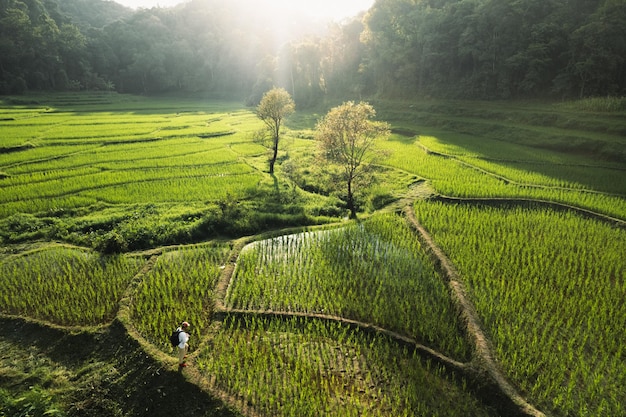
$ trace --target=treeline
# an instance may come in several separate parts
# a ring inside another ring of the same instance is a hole
[[[626,1],[622,0],[377,0],[367,19],[367,26],[364,38],[369,47],[367,61],[370,75],[376,80],[376,91],[393,95],[405,92],[475,98],[502,98],[543,95],[564,96],[623,95],[626,91]]]
[[[247,98],[254,105],[272,85],[286,88],[299,106],[312,105],[328,94],[357,96],[378,94],[386,97],[425,96],[474,98],[573,97],[626,94],[626,0],[377,0],[367,14],[341,24],[321,25],[299,16],[282,14],[278,11],[251,9],[247,0],[193,0],[173,8],[156,8],[134,11],[107,0],[0,0],[0,94],[17,94],[32,90],[110,90],[146,94],[169,92],[202,92]]]

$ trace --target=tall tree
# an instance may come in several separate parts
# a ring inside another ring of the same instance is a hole
[[[364,54],[364,45],[360,39],[364,26],[361,19],[356,18],[344,24],[335,24],[330,26],[330,35],[322,41],[321,49],[321,67],[324,91],[328,94],[342,94],[348,93],[360,95],[365,88],[363,76],[360,70]]]
[[[369,103],[361,102],[357,104],[351,101],[331,109],[318,123],[316,129],[316,137],[318,141],[321,157],[340,166],[343,173],[343,179],[347,187],[347,203],[351,218],[357,218],[357,209],[354,196],[355,181],[369,168],[374,161],[377,154],[374,148],[375,140],[388,137],[390,133],[390,126],[384,122],[378,122],[371,120],[375,115],[375,110]]]
[[[280,135],[280,131],[283,120],[295,111],[295,104],[288,92],[282,88],[274,88],[265,93],[260,103],[257,108],[257,115],[265,124],[272,139],[272,155],[269,161],[269,173],[274,174],[274,166],[277,158]]]
[[[569,67],[572,81],[578,88],[580,98],[589,95],[604,95],[608,94],[617,95],[624,94],[626,88],[626,2],[622,0],[608,0],[589,18],[589,22],[576,30],[572,35],[572,61]]]

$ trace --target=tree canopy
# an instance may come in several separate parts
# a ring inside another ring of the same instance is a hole
[[[390,126],[386,123],[372,120],[376,114],[374,108],[368,103],[363,102],[357,103],[350,101],[330,110],[318,123],[316,129],[316,137],[318,141],[321,157],[326,160],[338,165],[342,172],[341,179],[345,182],[347,204],[351,218],[356,218],[357,212],[354,195],[355,181],[364,173],[374,161],[377,154],[373,149],[375,140],[386,138],[390,133]]]
[[[299,106],[313,106],[325,96],[354,97],[371,94],[393,97],[433,96],[463,98],[578,97],[626,94],[626,1],[617,0],[377,0],[367,14],[339,24],[319,26],[301,17],[284,17],[282,21],[273,16],[248,9],[244,0],[193,0],[175,7],[132,10],[106,0],[0,0],[0,94],[19,93],[29,90],[114,89],[121,92],[149,94],[166,92],[205,93],[247,99],[250,105],[257,105],[263,92],[275,85],[286,89]]]
[[[283,120],[295,111],[295,104],[287,91],[282,88],[273,88],[264,94],[257,108],[257,115],[265,124],[272,140],[272,154],[269,160],[269,173],[274,174],[274,166],[277,158],[280,135],[280,131]]]

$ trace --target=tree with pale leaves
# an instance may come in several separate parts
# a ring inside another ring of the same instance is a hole
[[[277,158],[281,127],[284,119],[295,111],[295,104],[290,95],[284,88],[273,88],[264,94],[256,110],[257,116],[264,122],[272,140],[272,144],[271,149],[272,153],[269,160],[269,173],[274,174],[274,166]]]
[[[368,170],[380,154],[374,147],[376,140],[385,139],[390,135],[390,127],[388,123],[371,120],[375,117],[375,110],[369,103],[363,102],[356,104],[350,101],[332,109],[319,121],[316,127],[316,138],[318,142],[321,158],[336,164],[340,167],[341,177],[347,188],[347,204],[351,218],[357,218],[357,209],[354,196],[356,180]]]

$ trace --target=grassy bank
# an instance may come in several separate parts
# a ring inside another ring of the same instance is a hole
[[[326,110],[299,111],[287,121],[274,176],[267,173],[267,151],[257,139],[261,123],[250,108],[231,102],[169,97],[152,98],[107,94],[78,93],[4,98],[0,107],[0,339],[0,403],[12,409],[29,403],[52,415],[168,415],[177,401],[189,404],[186,415],[301,415],[312,406],[311,415],[505,415],[498,399],[480,392],[482,381],[458,375],[444,364],[462,360],[458,369],[480,369],[451,301],[451,293],[412,233],[397,215],[377,216],[381,208],[399,214],[408,203],[456,267],[493,347],[496,361],[525,399],[551,416],[612,416],[623,412],[622,315],[620,300],[626,280],[621,254],[626,213],[626,131],[623,105],[603,102],[543,103],[497,103],[426,100],[410,102],[372,100],[380,119],[392,123],[392,138],[376,145],[386,153],[356,193],[361,223],[347,223],[343,189],[334,185],[334,173],[315,158],[314,126]],[[193,322],[192,371],[181,374],[171,372],[167,334],[183,318]],[[407,336],[452,359],[436,364],[398,342]],[[238,255],[243,243],[267,237],[273,237]],[[336,231],[317,234],[305,228],[332,224]],[[398,338],[365,330],[372,325],[400,334]],[[124,308],[123,328],[116,319],[122,296]],[[448,195],[439,202],[421,201]],[[342,319],[362,322],[348,326]]]

